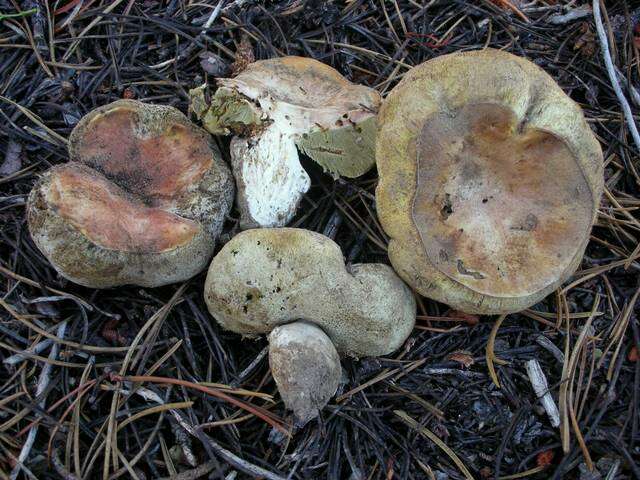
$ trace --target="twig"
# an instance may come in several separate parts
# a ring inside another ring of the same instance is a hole
[[[556,404],[548,388],[548,383],[540,364],[535,358],[526,362],[526,367],[528,375],[537,398],[539,398],[550,420],[553,427],[558,427],[560,424],[559,412]]]
[[[41,352],[50,346],[54,342],[50,339],[46,339],[41,341],[35,345],[25,350],[26,353],[17,353],[3,360],[3,363],[7,365],[14,365],[20,362],[29,358],[29,353],[33,354],[37,354]]]
[[[616,95],[621,105],[627,124],[637,148],[640,152],[640,134],[634,120],[631,108],[620,86],[614,65],[611,56],[608,41],[602,20],[600,10],[600,0],[593,0],[593,11],[596,28],[600,43],[603,57],[610,81]]]
[[[252,464],[220,446],[219,444],[209,437],[185,420],[180,413],[174,409],[169,409],[170,412],[181,427],[191,435],[199,439],[203,436],[208,442],[210,447],[223,459],[229,464],[242,471],[257,478],[264,478],[268,480],[284,480],[284,477]],[[137,388],[136,393],[147,399],[164,405],[164,401],[154,392],[148,389],[142,388]]]
[[[22,465],[27,459],[35,441],[38,429],[37,423],[29,432],[18,457],[16,465],[12,471],[10,476],[11,480],[15,480],[20,472]],[[39,378],[36,390],[36,398],[38,398],[46,391],[50,381],[50,376],[53,365],[50,363],[45,363]],[[58,338],[63,339],[68,322],[64,321],[59,324],[56,334]],[[54,343],[48,356],[49,360],[56,360],[59,349],[59,345]],[[42,398],[39,403],[39,407],[44,408],[46,398]]]
[[[558,362],[560,364],[564,364],[564,360],[565,361],[563,352],[552,342],[545,336],[540,334],[535,337],[536,344],[537,343],[551,353]]]

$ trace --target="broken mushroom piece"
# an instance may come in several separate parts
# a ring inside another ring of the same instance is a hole
[[[254,229],[240,233],[224,246],[212,261],[205,284],[204,295],[209,311],[223,328],[245,335],[268,333],[277,326],[301,319],[317,325],[329,336],[339,352],[356,356],[376,356],[388,354],[400,347],[413,329],[415,319],[416,303],[411,291],[387,264],[361,264],[345,266],[342,253],[338,245],[324,235],[301,229],[279,228],[275,229]]]
[[[380,112],[376,158],[380,179],[376,194],[378,216],[390,237],[389,258],[399,275],[420,293],[469,313],[504,313],[522,310],[544,298],[574,272],[582,259],[603,189],[602,151],[581,110],[541,68],[526,60],[501,51],[489,49],[442,56],[414,68],[391,92]]]
[[[31,192],[27,207],[28,224],[34,242],[61,275],[79,284],[99,288],[130,284],[153,287],[187,279],[203,269],[212,255],[215,242],[232,203],[234,190],[232,176],[207,132],[195,126],[181,113],[173,107],[151,105],[129,100],[120,100],[90,112],[75,127],[69,139],[70,163],[55,166],[43,174]]]
[[[205,86],[191,91],[191,108],[202,121],[205,128],[213,134],[221,135],[234,134],[231,144],[232,165],[238,186],[237,194],[242,228],[284,226],[292,218],[301,199],[310,186],[310,178],[299,162],[298,148],[331,173],[352,178],[362,175],[374,165],[375,117],[380,104],[380,95],[374,90],[364,86],[352,84],[331,67],[312,59],[292,56],[254,62],[234,78],[218,79],[218,88],[210,102],[205,99]]]
[[[299,424],[304,424],[316,416],[336,392],[342,376],[342,372],[339,355],[329,337],[316,325],[302,321],[291,323],[275,327],[269,335],[269,363],[272,374],[286,408],[292,410]]]

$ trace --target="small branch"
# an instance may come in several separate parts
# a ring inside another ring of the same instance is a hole
[[[596,28],[601,47],[603,57],[609,78],[615,93],[621,105],[627,124],[632,136],[637,149],[640,151],[640,134],[634,120],[631,108],[621,88],[615,68],[611,57],[608,40],[602,21],[600,10],[600,0],[593,0],[593,11]]]
[[[29,354],[38,354],[50,346],[54,342],[50,339],[46,339],[31,347],[25,350],[26,353],[17,353],[3,360],[3,363],[10,365],[14,365],[30,358]]]
[[[538,361],[533,359],[526,362],[526,369],[534,391],[537,397],[541,402],[550,420],[553,427],[558,427],[560,424],[560,418],[557,406],[549,390],[547,380]]]
[[[10,476],[11,480],[15,480],[22,468],[23,464],[27,459],[35,441],[38,429],[37,423],[31,428],[18,457],[16,465],[12,471]],[[35,397],[40,398],[47,389],[50,382],[50,376],[53,365],[52,363],[44,363],[38,382]],[[59,324],[56,335],[60,340],[64,337],[68,321],[64,321]],[[49,360],[56,360],[59,352],[59,343],[54,343],[48,356]],[[44,396],[39,402],[39,407],[44,409],[45,403]]]
[[[204,439],[208,442],[208,446],[228,464],[256,478],[263,478],[267,480],[285,480],[285,478],[270,471],[249,462],[236,455],[230,451],[225,449],[214,440],[206,435],[202,430],[192,425],[186,420],[182,416],[176,409],[170,409],[169,411],[182,428],[191,435],[200,440]],[[148,400],[163,404],[165,404],[161,397],[151,390],[140,387],[134,392]],[[214,461],[212,469],[218,465]],[[188,475],[183,478],[190,478]]]

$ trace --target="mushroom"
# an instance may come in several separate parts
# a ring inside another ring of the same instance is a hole
[[[28,224],[34,242],[61,275],[81,285],[98,288],[129,284],[153,287],[187,279],[204,269],[213,252],[215,242],[232,203],[234,190],[233,179],[216,146],[212,144],[208,133],[192,124],[185,116],[173,107],[152,105],[130,100],[121,100],[93,110],[79,122],[70,135],[69,144],[70,162],[55,166],[43,174],[31,192],[27,207]]]
[[[595,219],[603,187],[602,151],[581,110],[546,73],[529,61],[501,51],[489,49],[441,56],[412,69],[388,96],[380,112],[376,158],[380,179],[376,192],[377,210],[382,226],[390,237],[389,258],[397,273],[419,293],[469,313],[507,313],[527,308],[545,297],[571,275],[579,265]]]
[[[411,291],[388,265],[380,264],[357,264],[345,266],[342,253],[338,245],[327,237],[307,230],[290,228],[254,229],[242,232],[229,241],[212,260],[205,283],[204,294],[209,311],[223,328],[245,335],[268,333],[277,326],[301,319],[317,325],[329,336],[340,353],[356,356],[375,356],[384,355],[398,349],[413,329],[415,319],[416,303]]]
[[[310,186],[310,178],[300,163],[297,147],[331,173],[352,178],[362,175],[374,165],[375,117],[380,104],[380,95],[374,90],[364,86],[352,84],[331,67],[312,59],[291,56],[252,63],[235,78],[218,79],[219,87],[209,102],[205,98],[205,85],[191,91],[191,108],[202,121],[205,128],[215,135],[235,135],[231,141],[232,166],[238,187],[237,195],[242,228],[284,226],[291,220],[302,197]]]
[[[416,303],[412,293],[389,266],[381,264],[359,264],[345,266],[340,247],[329,238],[308,230],[288,228],[246,230],[229,241],[213,259],[205,282],[204,295],[210,313],[223,328],[245,335],[269,333],[270,348],[269,357],[273,375],[285,404],[302,424],[314,417],[336,391],[341,375],[338,353],[356,356],[375,356],[388,354],[401,346],[412,330],[415,322]]]
[[[316,325],[302,321],[276,326],[269,335],[269,365],[278,390],[287,409],[292,410],[298,423],[303,425],[316,416],[336,392],[342,376],[342,371],[339,355],[329,337]]]

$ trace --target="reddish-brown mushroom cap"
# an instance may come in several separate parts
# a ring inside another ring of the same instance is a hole
[[[107,249],[125,252],[158,253],[176,248],[190,242],[199,231],[201,227],[195,222],[159,208],[149,207],[140,199],[130,194],[98,172],[80,164],[70,163],[53,168],[46,199],[47,203],[57,211],[58,215],[82,233],[95,244]],[[113,218],[116,211],[118,218]]]
[[[33,190],[29,201],[28,216],[31,233],[37,245],[64,277],[88,286],[103,287],[129,283],[154,286],[186,279],[205,267],[232,201],[233,185],[230,173],[206,132],[194,126],[175,108],[122,100],[95,110],[83,118],[71,134],[69,147],[71,162],[51,168]]]
[[[380,113],[376,159],[380,176],[377,192],[377,210],[383,226],[390,236],[389,257],[397,272],[420,293],[467,312],[494,313],[517,311],[539,301],[569,276],[578,266],[593,224],[603,186],[601,149],[578,107],[543,70],[528,61],[503,52],[490,50],[442,56],[417,67],[390,93]]]

